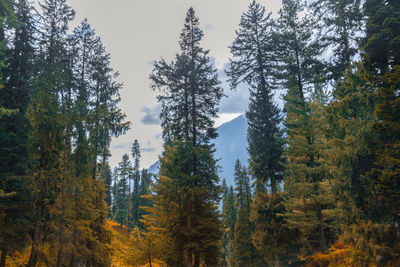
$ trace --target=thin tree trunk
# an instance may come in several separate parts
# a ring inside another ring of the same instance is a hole
[[[86,267],[92,267],[92,259],[90,258],[88,258],[86,262]]]
[[[7,249],[6,247],[2,249],[1,257],[0,266],[1,267],[5,267],[6,265]]]
[[[149,256],[148,258],[149,266],[152,267],[151,257]]]
[[[275,196],[276,196],[277,192],[277,184],[276,179],[275,177],[271,177],[271,187],[272,195]]]
[[[190,213],[191,215],[191,200],[189,199],[188,207],[188,211],[187,224],[188,232],[187,245],[191,246],[190,245],[192,241],[191,240],[192,231],[191,233],[192,227],[192,223]],[[193,262],[192,255],[192,251],[187,248],[186,251],[185,260],[186,258],[186,266],[188,267],[192,267]]]
[[[320,208],[318,208],[317,215],[318,219],[320,222],[320,224],[318,226],[318,230],[319,240],[320,244],[321,252],[325,252],[327,250],[326,243],[325,239],[324,228],[322,224],[322,213]]]
[[[200,258],[198,253],[195,253],[194,265],[192,266],[196,267],[200,267]]]
[[[32,244],[30,256],[28,264],[28,267],[34,267],[36,266],[37,256],[37,247],[41,233],[41,229],[42,211],[42,204],[40,199],[40,203],[38,203],[36,210],[36,214],[35,227],[32,240]],[[40,196],[41,200],[42,196]]]

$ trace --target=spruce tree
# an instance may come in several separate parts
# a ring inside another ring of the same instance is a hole
[[[234,252],[233,248],[234,236],[235,227],[237,214],[237,210],[234,205],[235,203],[235,196],[234,191],[231,185],[228,189],[227,185],[225,191],[223,198],[222,211],[223,222],[226,229],[223,238],[223,258],[222,262],[223,266],[233,266],[234,262],[233,254]]]
[[[149,194],[150,194],[152,181],[153,174],[149,173],[147,169],[142,169],[141,173],[141,177],[139,189],[139,193],[138,194],[140,198],[139,199],[139,204],[138,209],[139,207],[138,214],[138,221],[139,219],[138,225],[139,229],[144,229],[144,225],[142,221],[144,215],[148,214],[148,212],[144,209],[147,207],[152,207],[152,202],[144,197],[145,196]]]
[[[329,65],[330,77],[334,83],[338,81],[336,80],[343,78],[344,71],[351,66],[354,56],[358,54],[358,44],[361,38],[363,22],[362,5],[363,1],[357,0],[318,0],[312,2],[310,5],[318,22],[320,20],[319,28],[320,26],[320,35],[322,35],[321,41],[325,43],[327,49],[332,49],[334,53],[330,56],[331,64]]]
[[[300,235],[299,230],[295,228],[291,228],[287,223],[285,203],[285,196],[282,192],[274,196],[269,193],[267,187],[259,181],[256,181],[255,190],[250,210],[250,221],[254,226],[254,230],[251,236],[252,241],[263,261],[260,260],[257,266],[262,266],[266,264],[270,266],[280,266],[291,263],[297,259],[299,249],[298,242]]]
[[[288,144],[285,154],[287,158],[285,178],[285,188],[288,194],[288,199],[286,203],[288,222],[291,227],[299,229],[306,239],[303,250],[305,254],[307,248],[309,253],[316,249],[323,251],[327,249],[329,243],[336,240],[328,237],[333,234],[334,239],[335,228],[333,222],[334,197],[330,186],[331,182],[328,173],[324,155],[328,151],[325,136],[325,121],[322,104],[315,100],[310,103],[305,103],[298,97],[297,93],[290,90],[287,97],[287,102],[285,106],[287,113],[285,124],[287,126]]]
[[[129,160],[129,155],[124,153],[122,160],[119,164],[118,169],[118,181],[116,191],[116,212],[115,219],[121,226],[124,225],[128,226],[128,215],[129,195],[129,191],[128,180],[131,175],[131,164]]]
[[[64,125],[60,100],[65,92],[63,86],[69,83],[68,79],[69,69],[66,49],[66,45],[68,22],[74,18],[74,12],[70,7],[66,5],[64,0],[47,0],[40,4],[42,9],[41,22],[41,33],[38,58],[36,64],[41,66],[40,73],[34,80],[34,90],[32,96],[32,108],[30,115],[33,129],[32,157],[37,159],[32,170],[32,176],[34,180],[34,191],[39,192],[35,198],[35,221],[31,252],[28,266],[35,266],[39,252],[38,247],[40,241],[43,236],[44,219],[49,220],[49,207],[54,204],[55,198],[60,191],[59,182],[53,183],[54,179],[60,182],[60,174],[63,173],[58,159],[62,158],[62,152],[65,139],[63,135]]]
[[[168,177],[159,181],[162,185],[155,187],[156,196],[152,198],[155,208],[160,210],[156,213],[162,212],[158,220],[163,221],[162,217],[166,216],[163,198],[168,198],[173,208],[178,207],[171,213],[175,214],[163,227],[168,233],[168,240],[176,240],[169,245],[172,252],[168,261],[176,265],[199,266],[202,262],[208,266],[218,265],[219,241],[223,231],[215,203],[218,201],[219,190],[217,185],[218,179],[215,162],[213,158],[213,148],[208,142],[217,135],[212,120],[216,115],[218,110],[217,106],[223,94],[217,78],[216,70],[212,67],[208,55],[209,51],[205,51],[199,45],[203,35],[193,8],[189,8],[179,43],[181,48],[175,61],[169,64],[164,61],[155,63],[153,72],[150,76],[153,89],[161,91],[158,99],[162,104],[162,111],[161,116],[164,138],[166,142],[165,151],[161,161],[160,176]],[[172,188],[175,192],[171,195]]]
[[[234,256],[234,266],[256,266],[256,257],[255,250],[250,237],[253,231],[252,225],[250,222],[250,208],[251,198],[250,183],[246,168],[240,164],[238,159],[235,164],[235,192],[236,190],[235,199],[235,207],[237,211],[237,219],[234,230],[234,238],[233,242]]]
[[[312,92],[316,83],[322,83],[326,79],[324,71],[324,64],[320,59],[323,47],[320,40],[313,35],[313,29],[315,29],[315,22],[306,10],[305,3],[300,0],[285,0],[282,9],[281,9],[273,31],[272,38],[274,45],[274,52],[276,59],[277,65],[274,66],[274,81],[282,88],[286,90],[294,87],[300,99],[304,101],[307,95]]]
[[[213,126],[213,119],[217,117],[218,109],[216,105],[224,94],[217,77],[217,71],[213,68],[208,55],[210,50],[205,50],[199,46],[204,33],[199,27],[199,23],[198,19],[195,15],[193,8],[190,8],[187,13],[185,24],[180,36],[180,52],[174,61],[169,64],[163,60],[154,64],[154,69],[150,77],[152,81],[152,88],[160,92],[157,97],[163,108],[161,115],[164,139],[167,141],[181,139],[189,141],[195,146],[203,144],[216,137],[215,129]]]
[[[260,90],[266,90],[271,71],[271,63],[273,56],[270,39],[271,39],[271,28],[273,24],[271,18],[270,19],[271,14],[265,15],[265,8],[254,0],[248,7],[248,12],[243,13],[239,26],[239,28],[236,32],[236,37],[230,48],[232,56],[227,73],[232,90],[236,88],[239,83],[244,82],[252,86],[261,86]]]
[[[380,0],[376,1],[366,0],[364,3],[364,15],[366,16],[367,20],[365,31],[366,35],[362,41],[363,54],[364,60],[372,73],[376,74],[383,75],[392,68],[397,65],[400,65],[399,39],[400,33],[400,24],[399,19],[400,5],[398,1],[392,0]]]
[[[111,168],[109,164],[108,163],[105,167],[105,174],[104,185],[106,192],[105,191],[106,195],[105,201],[109,209],[109,214],[111,214],[112,200],[112,173]]]
[[[132,146],[132,147],[131,151],[134,162],[133,171],[133,182],[134,180],[133,188],[133,192],[132,198],[128,199],[131,203],[132,207],[131,213],[132,219],[132,225],[137,226],[139,222],[139,216],[140,194],[139,189],[140,183],[140,156],[141,158],[140,150],[140,146],[137,140],[135,140]]]
[[[247,83],[250,87],[250,102],[248,110],[246,114],[249,126],[248,131],[248,139],[249,145],[248,149],[250,156],[250,169],[253,176],[264,182],[270,182],[272,193],[276,194],[278,181],[282,179],[282,168],[279,162],[282,151],[282,143],[280,140],[281,132],[279,128],[279,124],[281,120],[278,108],[273,102],[271,75],[272,70],[271,66],[273,59],[273,52],[271,46],[271,28],[272,22],[269,15],[265,17],[265,8],[254,1],[249,6],[248,11],[242,15],[241,22],[234,41],[230,48],[233,57],[230,61],[229,69],[227,73],[230,78],[231,85],[233,89],[241,82]]]
[[[174,260],[178,259],[178,265],[197,266],[202,262],[208,266],[214,266],[218,265],[219,254],[220,246],[219,242],[222,235],[222,229],[216,204],[218,199],[219,190],[216,186],[218,179],[215,159],[213,159],[211,148],[207,146],[197,148],[186,142],[176,141],[173,146],[166,147],[164,156],[161,160],[160,176],[172,177],[167,185],[170,191],[166,192],[161,191],[156,191],[159,197],[168,197],[173,208],[177,208],[173,213],[176,217],[170,218],[167,228],[171,239],[176,240],[176,244],[168,244],[174,251],[177,256]],[[197,170],[195,174],[192,173],[193,169],[192,163],[194,154],[196,155],[197,165]]]
[[[4,53],[0,52],[2,66],[0,72],[4,74],[0,81],[0,107],[2,111],[0,117],[0,189],[5,195],[0,201],[0,245],[1,255],[0,266],[6,266],[6,255],[26,247],[28,240],[28,232],[31,228],[31,212],[29,182],[27,171],[30,165],[29,154],[29,137],[30,125],[26,115],[30,99],[30,92],[32,84],[33,36],[31,8],[27,2],[22,0],[15,3],[2,2],[0,9],[2,20],[6,20],[9,15],[5,9],[12,10],[15,21],[2,21],[1,29],[0,46],[7,47],[7,42],[10,47]],[[6,40],[3,31],[8,28],[13,29],[15,33],[11,40]],[[11,113],[7,114],[3,111],[10,109]]]

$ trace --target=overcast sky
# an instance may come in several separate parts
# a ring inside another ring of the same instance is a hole
[[[186,12],[190,6],[194,8],[200,20],[200,25],[204,32],[202,47],[210,50],[210,54],[219,70],[220,77],[228,98],[223,99],[220,109],[220,117],[216,122],[217,126],[237,116],[245,111],[248,101],[248,91],[244,86],[234,92],[230,91],[226,84],[223,69],[227,64],[230,55],[228,46],[233,42],[242,13],[247,10],[250,0],[68,0],[67,2],[76,12],[76,20],[75,25],[86,17],[101,38],[111,56],[112,67],[120,72],[120,81],[124,83],[124,87],[121,93],[121,100],[120,107],[132,124],[132,129],[125,135],[113,140],[111,146],[111,166],[114,167],[120,161],[123,154],[130,152],[130,148],[134,140],[138,139],[141,146],[142,154],[141,166],[146,168],[157,160],[162,150],[161,128],[158,117],[160,110],[156,100],[156,93],[150,90],[149,75],[153,68],[151,63],[162,58],[171,61],[178,51],[178,43],[179,35],[183,25]],[[275,14],[281,5],[281,0],[259,0],[267,9]]]

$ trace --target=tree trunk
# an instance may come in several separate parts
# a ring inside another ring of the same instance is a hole
[[[35,227],[32,240],[32,244],[30,256],[28,264],[28,267],[34,267],[36,266],[37,256],[37,247],[41,233],[41,229],[42,211],[42,203],[38,204],[38,205],[36,209],[36,214]]]
[[[191,246],[192,225],[191,218],[190,213],[191,215],[191,210],[192,204],[191,206],[191,201],[189,198],[188,208],[187,226],[188,230],[187,245]],[[192,251],[187,248],[186,249],[185,254],[186,265],[187,267],[191,267],[193,266]]]
[[[5,267],[6,265],[7,249],[8,248],[3,248],[2,251],[1,256],[0,267]]]
[[[322,224],[322,216],[321,209],[318,209],[317,214],[318,219],[320,222],[320,224],[318,226],[318,231],[320,246],[321,252],[325,252],[327,250],[325,238],[324,232],[324,228]]]
[[[86,267],[92,267],[92,259],[90,258],[88,258],[86,262]]]
[[[148,257],[149,265],[151,267],[152,267],[151,257],[150,256]]]
[[[195,267],[200,267],[200,258],[198,253],[195,253],[194,266]]]
[[[276,179],[275,177],[271,177],[271,187],[272,195],[275,196],[276,196],[277,192],[277,184]]]
[[[59,242],[60,242],[59,247],[58,253],[57,256],[57,262],[56,266],[58,267],[62,267],[62,260],[63,250],[62,237],[60,237]]]

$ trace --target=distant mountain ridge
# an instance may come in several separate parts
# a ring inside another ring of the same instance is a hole
[[[230,185],[234,185],[234,164],[238,158],[243,165],[247,166],[249,157],[247,151],[247,130],[248,126],[247,121],[244,115],[241,115],[221,125],[217,129],[219,136],[215,140],[215,149],[216,147],[215,157],[218,161],[218,166],[220,166],[220,171],[219,176],[221,180],[225,178],[228,186]],[[149,167],[148,171],[154,174],[158,174],[160,166],[160,162],[158,161]]]

